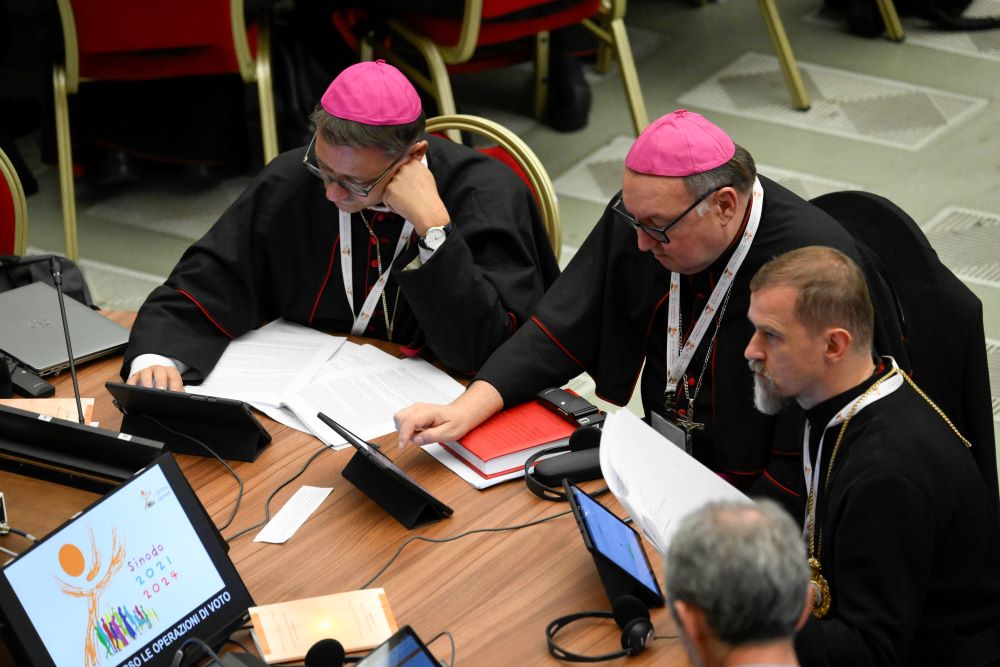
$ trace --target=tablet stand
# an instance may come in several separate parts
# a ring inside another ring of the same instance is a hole
[[[342,471],[342,476],[349,481],[408,529],[440,520],[446,516],[440,509],[419,493],[403,484],[397,477],[375,464],[360,451],[357,451]]]

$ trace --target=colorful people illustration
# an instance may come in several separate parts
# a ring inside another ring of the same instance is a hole
[[[59,578],[55,577],[63,593],[72,597],[87,599],[87,621],[85,626],[84,667],[96,667],[99,663],[94,633],[90,633],[90,628],[95,627],[100,619],[100,596],[110,585],[114,576],[124,565],[126,552],[124,540],[119,544],[116,530],[112,527],[111,536],[111,555],[105,571],[102,575],[102,558],[92,528],[88,526],[88,532],[90,543],[90,565],[88,569],[86,558],[78,546],[68,543],[59,548],[58,561],[64,573],[74,579],[82,577],[89,586],[66,582]],[[119,638],[126,646],[127,642],[118,628]],[[112,622],[109,626],[113,628],[116,624]]]

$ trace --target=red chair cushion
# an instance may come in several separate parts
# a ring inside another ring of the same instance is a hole
[[[133,0],[77,0],[73,6],[79,50],[80,77],[113,80],[144,80],[173,77],[233,73],[239,70],[233,46],[228,0],[174,0],[168,3],[140,2]],[[256,28],[252,27],[248,32],[252,50],[256,45]]]
[[[477,45],[486,46],[513,41],[539,33],[573,25],[597,14],[600,0],[581,0],[572,4],[556,3],[559,9],[547,14],[525,18],[502,18],[509,13],[498,11],[501,5],[516,7],[517,11],[523,11],[528,7],[550,4],[536,0],[487,0],[484,4],[483,19]],[[441,45],[451,45],[457,43],[461,28],[461,20],[425,15],[407,14],[402,19],[404,23]]]
[[[0,255],[10,255],[14,254],[14,238],[15,226],[14,205],[13,196],[8,183],[4,178],[0,177]]]

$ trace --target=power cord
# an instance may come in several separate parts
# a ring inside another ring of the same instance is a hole
[[[201,441],[187,434],[183,433],[165,425],[158,419],[149,415],[140,415],[156,424],[161,428],[176,436],[184,438],[198,445],[204,449],[217,459],[229,472],[236,480],[238,484],[238,494],[231,514],[224,524],[218,527],[219,531],[225,530],[233,521],[241,503],[244,490],[244,485],[242,480],[238,474],[211,448]]]
[[[453,637],[449,631],[443,630],[426,643],[429,645],[433,644],[438,639],[443,636],[447,636],[450,643],[450,659],[447,667],[454,667],[455,663],[455,642]]]
[[[418,540],[433,543],[443,543],[453,541],[469,535],[481,533],[511,531],[529,527],[543,523],[571,514],[572,510],[568,510],[523,524],[503,527],[473,529],[450,537],[442,538],[432,538],[421,535],[415,535],[408,538],[402,543],[384,566],[370,579],[358,588],[365,589],[372,585],[389,568],[402,552],[405,547],[412,542]]]
[[[5,535],[8,533],[13,533],[26,539],[33,543],[38,541],[36,537],[22,530],[17,529],[4,524],[0,524],[0,535]]]
[[[306,470],[318,456],[324,452],[332,449],[324,445],[309,458],[298,472],[275,488],[265,501],[265,519],[242,530],[225,539],[227,543],[266,524],[270,519],[270,511],[269,507],[272,499],[279,491],[303,474]]]
[[[189,645],[193,644],[199,647],[216,663],[222,667],[225,667],[220,656],[202,639],[195,637],[191,637],[184,640],[176,652],[171,662],[169,667],[179,667],[184,657],[185,648]]]

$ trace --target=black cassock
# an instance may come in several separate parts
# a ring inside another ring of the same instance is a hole
[[[283,153],[273,160],[203,238],[189,248],[164,284],[155,289],[139,311],[126,352],[122,375],[127,376],[133,359],[139,354],[154,353],[176,358],[192,367],[184,379],[199,380],[212,370],[230,340],[278,317],[326,330],[349,333],[354,319],[344,288],[340,260],[338,208],[324,197],[323,183],[302,166],[304,148]],[[419,255],[415,236],[393,265],[385,291],[387,309],[393,322],[393,340],[415,351],[426,347],[455,371],[471,373],[525,320],[559,271],[531,191],[505,164],[467,148],[432,136],[426,161],[455,229],[425,264],[405,270]],[[357,213],[351,221],[355,313],[378,277],[377,246]],[[404,222],[398,215],[370,212],[384,268],[388,267]],[[388,338],[381,299],[365,335]]]
[[[609,206],[579,251],[540,303],[537,314],[489,359],[477,377],[495,385],[508,405],[524,401],[543,388],[563,383],[585,370],[595,379],[598,396],[618,405],[628,402],[643,366],[641,392],[645,410],[664,411],[667,308],[670,274],[653,256],[637,248],[636,231],[616,218]],[[861,263],[872,285],[877,314],[876,335],[878,352],[896,355],[901,366],[907,367],[899,327],[885,283],[859,259],[856,242],[834,219],[768,178],[760,177],[764,191],[763,210],[755,239],[733,283],[731,295],[695,404],[695,421],[705,423],[704,430],[694,432],[693,443],[696,458],[744,488],[757,480],[753,492],[774,497],[798,515],[803,487],[800,459],[801,410],[787,410],[777,418],[765,416],[754,408],[752,396],[753,377],[742,354],[754,331],[747,318],[750,279],[765,262],[792,249],[812,245],[836,247]],[[705,271],[681,279],[681,314],[685,340],[734,250],[735,244]],[[714,324],[707,331],[687,370],[690,377],[698,378],[712,338]]]
[[[823,484],[841,425],[826,429],[821,462],[816,522],[823,532],[820,562],[832,592],[831,610],[822,620],[810,619],[796,638],[796,648],[802,667],[888,665],[985,665],[984,657],[1000,658],[996,641],[982,643],[974,658],[960,646],[964,638],[1000,624],[1000,534],[990,497],[972,454],[946,424],[909,385],[905,385],[857,413],[848,423],[827,490]],[[820,434],[834,414],[859,396],[870,383],[825,401],[808,411],[816,451]]]

